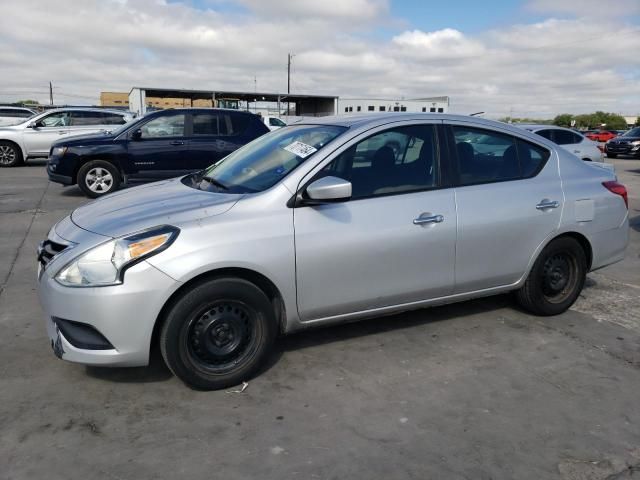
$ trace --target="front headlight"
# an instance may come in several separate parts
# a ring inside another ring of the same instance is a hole
[[[51,152],[51,156],[56,156],[60,157],[64,156],[67,150],[67,147],[59,146],[55,146],[57,147],[53,147]]]
[[[640,140],[638,140],[630,142],[631,145],[636,146],[640,145]]]
[[[178,235],[180,229],[170,226],[160,226],[136,234],[106,242],[91,249],[78,257],[61,269],[55,276],[56,281],[65,286],[82,287],[90,287],[122,284],[125,269],[142,260],[158,253],[169,247]]]

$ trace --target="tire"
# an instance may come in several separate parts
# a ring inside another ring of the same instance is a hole
[[[11,142],[5,141],[0,141],[0,166],[5,168],[18,166],[24,163],[23,155],[19,147],[15,144]]]
[[[101,160],[94,160],[83,165],[78,172],[77,179],[77,183],[81,190],[90,198],[97,198],[117,190],[121,184],[120,174],[118,170],[112,163]]]
[[[612,154],[608,153],[605,155],[609,158],[615,158],[613,159],[617,158],[617,154]]]
[[[249,379],[260,367],[271,351],[276,335],[277,327],[273,306],[263,291],[248,281],[235,278],[221,278],[206,281],[189,290],[176,301],[165,316],[159,339],[162,355],[169,369],[188,386],[201,390],[215,390],[237,385]]]
[[[545,247],[535,262],[523,287],[516,292],[516,296],[521,306],[530,312],[542,316],[549,316],[561,314],[571,307],[581,292],[586,278],[587,266],[586,255],[581,245],[574,239],[567,236],[554,240]]]

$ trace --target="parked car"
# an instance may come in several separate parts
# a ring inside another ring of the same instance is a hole
[[[640,127],[635,127],[628,131],[622,135],[608,141],[605,145],[604,149],[607,156],[611,158],[615,158],[619,155],[631,155],[640,158]]]
[[[278,117],[268,116],[262,116],[263,121],[270,131],[276,130],[283,127],[287,126],[287,124],[279,118]]]
[[[51,149],[47,169],[50,180],[65,185],[77,184],[87,196],[95,198],[117,190],[124,183],[137,183],[173,177],[204,169],[252,140],[269,131],[256,115],[241,111],[214,109],[189,109],[160,110],[147,115],[114,131],[98,135],[66,139],[54,143]]]
[[[586,137],[593,141],[598,142],[605,142],[609,140],[618,136],[618,134],[612,131],[602,130],[598,130],[593,132],[585,134]]]
[[[101,109],[81,108],[67,108],[50,110],[32,117],[15,125],[0,128],[0,167],[11,167],[19,165],[30,158],[48,157],[53,141],[73,136],[109,130],[124,124],[134,118],[131,113]]]
[[[26,119],[36,115],[35,111],[28,108],[20,107],[0,106],[0,126],[7,126],[12,125],[23,122]]]
[[[596,143],[576,131],[566,128],[547,125],[517,124],[517,126],[523,128],[552,141],[585,161],[604,162],[603,154]]]
[[[545,138],[506,124],[464,116],[419,113],[309,119],[258,138],[202,172],[118,192],[77,209],[53,227],[39,249],[38,291],[53,351],[61,359],[91,365],[139,366],[147,364],[152,343],[157,341],[168,368],[190,386],[202,389],[224,388],[246,380],[264,364],[277,334],[513,291],[522,306],[536,315],[557,315],[569,308],[580,294],[587,273],[623,259],[629,236],[627,192],[610,170],[581,160]],[[376,137],[391,135],[402,142],[397,152]]]

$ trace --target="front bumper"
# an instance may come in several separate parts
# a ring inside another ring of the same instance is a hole
[[[50,180],[51,181],[65,185],[73,185],[74,183],[72,176],[63,175],[55,173],[52,169],[52,164],[48,162],[47,167],[47,173]]]
[[[149,352],[154,325],[165,302],[177,288],[179,283],[146,262],[141,262],[127,270],[123,284],[114,286],[87,288],[66,287],[57,283],[49,271],[39,272],[38,293],[44,314],[47,331],[50,341],[56,355],[65,360],[89,365],[104,366],[142,366],[148,364]],[[94,349],[80,348],[64,335],[53,319],[58,318],[91,326],[109,342],[113,348]]]
[[[640,155],[640,146],[636,145],[624,144],[612,144],[606,143],[604,149],[605,153],[609,153],[619,155]]]

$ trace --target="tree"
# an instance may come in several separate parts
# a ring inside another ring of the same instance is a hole
[[[37,105],[40,103],[36,100],[28,99],[24,100],[19,100],[16,102],[17,104],[30,105]]]
[[[573,120],[573,116],[570,114],[565,114],[560,114],[556,116],[553,120],[553,124],[557,126],[567,127],[568,128],[572,126],[571,121]]]

